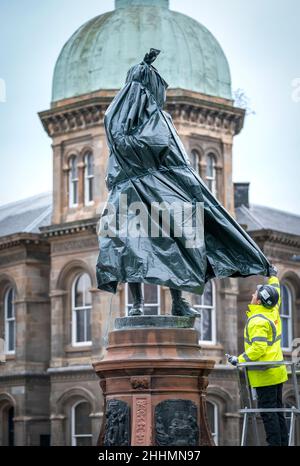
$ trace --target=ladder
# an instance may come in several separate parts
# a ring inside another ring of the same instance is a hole
[[[260,445],[258,432],[257,419],[257,414],[264,412],[278,412],[289,413],[291,414],[289,431],[289,440],[288,445],[290,446],[294,445],[294,439],[295,425],[297,417],[300,413],[300,399],[297,380],[297,374],[296,369],[297,363],[290,361],[268,361],[264,362],[260,361],[261,362],[254,362],[238,363],[237,366],[238,381],[241,400],[244,404],[242,386],[242,377],[244,376],[247,398],[243,409],[238,410],[243,416],[243,423],[241,441],[241,446],[246,446],[249,420],[252,419],[253,431],[254,435],[255,445]],[[291,408],[256,408],[256,402],[253,391],[249,383],[248,374],[249,369],[256,366],[274,366],[275,365],[282,366],[280,365],[290,366],[290,371],[292,380],[296,406],[292,406]]]

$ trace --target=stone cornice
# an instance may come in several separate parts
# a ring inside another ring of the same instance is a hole
[[[300,236],[296,235],[289,234],[284,232],[280,232],[270,229],[260,229],[262,230],[251,231],[247,231],[250,235],[255,241],[259,241],[263,243],[268,242],[280,244],[293,247],[300,248]]]
[[[175,123],[178,122],[183,122],[195,125],[200,128],[206,128],[232,135],[239,133],[243,126],[245,113],[244,109],[234,107],[231,101],[181,89],[169,89],[165,110],[170,113]],[[46,132],[51,137],[103,124],[104,113],[117,91],[100,91],[92,94],[70,99],[66,99],[50,109],[38,113]]]
[[[53,224],[49,226],[44,227],[40,227],[40,230],[43,237],[50,237],[68,235],[76,233],[85,231],[89,231],[95,233],[97,229],[97,224],[99,220],[99,217],[94,217],[89,219],[77,220],[76,221],[59,224]]]
[[[10,248],[15,246],[33,244],[41,244],[41,243],[45,244],[45,240],[43,239],[39,233],[16,233],[14,234],[0,237],[0,250]]]

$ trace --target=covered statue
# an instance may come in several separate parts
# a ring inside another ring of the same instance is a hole
[[[143,298],[141,290],[141,282],[170,287],[173,315],[199,315],[182,296],[182,290],[202,295],[206,282],[212,278],[243,277],[254,275],[269,275],[270,263],[255,243],[214,197],[193,167],[173,124],[171,116],[162,109],[166,100],[167,84],[152,64],[159,53],[157,49],[151,49],[142,62],[129,69],[124,87],[119,91],[105,113],[104,123],[110,152],[107,170],[106,183],[109,193],[108,199],[100,219],[99,238],[99,255],[96,267],[98,289],[116,293],[118,282],[128,282],[134,301],[129,315],[141,315],[143,311]]]

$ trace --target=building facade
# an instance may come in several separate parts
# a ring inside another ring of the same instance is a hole
[[[116,0],[114,10],[94,18],[77,30],[64,46],[55,66],[51,109],[38,113],[44,128],[51,139],[53,151],[53,193],[47,193],[0,207],[0,337],[4,337],[6,361],[0,367],[0,445],[96,445],[103,416],[103,397],[91,364],[103,357],[107,339],[114,317],[126,314],[132,302],[126,284],[119,284],[116,296],[97,289],[95,269],[98,252],[97,229],[100,215],[107,196],[105,181],[108,154],[103,123],[104,113],[117,91],[124,83],[127,70],[153,46],[162,50],[156,66],[169,84],[166,111],[170,113],[193,166],[225,207],[251,235],[278,269],[282,285],[283,348],[286,359],[291,358],[293,343],[300,333],[300,217],[260,206],[249,206],[247,183],[232,184],[232,148],[235,135],[242,130],[245,111],[235,106],[232,98],[229,66],[220,45],[207,29],[193,19],[170,10],[167,0]],[[220,445],[239,445],[241,422],[239,414],[240,399],[235,369],[225,363],[224,353],[236,354],[242,351],[242,336],[246,309],[254,287],[262,278],[254,277],[245,279],[229,278],[208,283],[203,296],[189,295],[188,299],[200,310],[202,317],[198,326],[202,354],[217,361],[208,386],[208,416],[215,442]],[[144,284],[146,314],[170,313],[171,299],[167,288]],[[289,406],[295,403],[289,382],[285,387],[284,401]]]

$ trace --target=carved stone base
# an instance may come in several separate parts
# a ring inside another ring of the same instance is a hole
[[[103,360],[94,364],[95,371],[99,377],[105,400],[105,415],[99,438],[99,445],[116,446],[124,445],[141,446],[159,445],[164,446],[198,446],[214,444],[208,424],[206,412],[206,388],[208,384],[208,375],[214,366],[214,361],[201,358],[197,331],[192,327],[194,318],[170,317],[170,327],[167,326],[168,316],[162,316],[154,319],[145,317],[138,320],[134,317],[117,319],[116,329],[110,332],[107,352]]]

